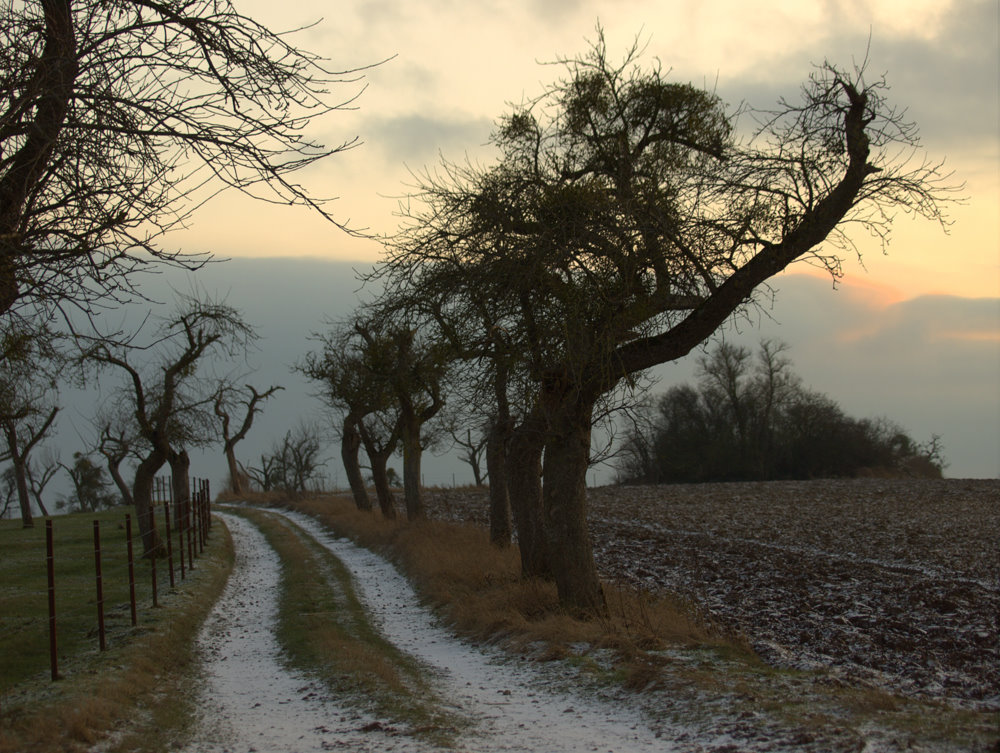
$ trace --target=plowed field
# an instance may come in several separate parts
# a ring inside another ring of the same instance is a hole
[[[977,709],[1000,709],[1000,481],[964,480],[931,481],[862,479],[850,480],[623,487],[589,489],[592,533],[598,565],[603,578],[653,591],[670,590],[692,597],[718,622],[745,635],[762,658],[779,666],[823,667],[846,680]],[[431,516],[487,522],[486,491],[457,489],[429,492],[427,502]]]

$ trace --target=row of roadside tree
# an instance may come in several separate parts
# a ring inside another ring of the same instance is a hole
[[[525,576],[553,578],[566,609],[594,614],[606,611],[590,544],[585,493],[594,426],[640,401],[649,369],[689,354],[734,315],[763,304],[762,285],[794,262],[806,260],[838,276],[843,255],[856,251],[848,227],[886,239],[892,214],[900,208],[939,221],[949,191],[937,164],[922,158],[915,128],[889,100],[886,83],[862,70],[819,65],[796,97],[762,111],[724,102],[712,90],[672,80],[657,62],[644,63],[638,43],[614,60],[600,31],[582,55],[558,61],[562,76],[497,119],[491,141],[497,158],[485,164],[447,162],[417,175],[413,195],[400,206],[401,224],[368,282],[374,297],[345,321],[332,322],[296,367],[314,381],[317,394],[338,411],[342,456],[358,507],[372,509],[359,470],[359,448],[367,450],[380,508],[388,515],[385,460],[397,444],[402,447],[405,508],[410,519],[423,516],[419,474],[427,424],[449,403],[485,432],[494,543],[505,546],[515,530]],[[339,106],[327,102],[327,87],[346,78],[222,2],[166,3],[40,0],[0,10],[8,40],[3,124],[0,172],[0,313],[4,318],[4,383],[18,386],[17,369],[42,374],[29,350],[48,346],[49,323],[70,305],[92,316],[97,306],[134,296],[130,273],[156,259],[195,267],[202,262],[165,250],[159,241],[219,182],[275,201],[309,206],[333,220],[291,174],[337,152],[302,138],[302,126]],[[150,480],[163,464],[182,474],[197,427],[185,419],[238,403],[249,421],[266,395],[232,374],[208,374],[209,356],[238,364],[256,335],[233,308],[191,296],[156,327],[130,332],[87,332],[71,317],[74,371],[119,374],[121,406],[143,447],[131,490],[147,554],[161,546],[148,523]],[[221,418],[225,447],[238,440],[240,427]]]

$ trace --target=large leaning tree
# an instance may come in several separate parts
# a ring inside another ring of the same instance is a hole
[[[163,233],[185,224],[194,209],[226,186],[272,202],[305,205],[328,217],[325,198],[311,196],[294,175],[352,144],[351,140],[330,148],[311,140],[304,129],[310,121],[349,105],[357,93],[331,102],[331,88],[358,80],[355,72],[330,72],[321,58],[295,47],[289,34],[274,32],[236,10],[228,0],[17,0],[0,6],[0,315],[18,305],[73,301],[85,307],[101,296],[126,297],[133,292],[129,273],[158,260],[196,266],[206,259],[183,255],[162,245]]]
[[[451,164],[419,177],[418,198],[382,266],[390,294],[414,296],[451,290],[438,304],[472,320],[478,299],[489,298],[497,318],[488,327],[506,333],[506,352],[520,352],[535,391],[531,411],[543,445],[541,517],[547,558],[563,604],[571,610],[600,613],[606,609],[593,557],[587,519],[586,482],[596,404],[615,390],[629,389],[647,369],[682,357],[705,340],[733,314],[756,303],[762,285],[795,261],[806,260],[839,275],[842,256],[857,251],[848,228],[886,238],[893,212],[901,210],[942,221],[940,207],[949,192],[937,165],[920,160],[916,131],[888,101],[885,81],[825,64],[814,69],[797,101],[781,101],[773,111],[754,113],[756,132],[741,136],[735,113],[711,91],[668,80],[658,65],[642,67],[636,46],[617,64],[609,59],[602,35],[585,55],[562,61],[567,74],[536,99],[519,106],[499,121],[492,140],[500,155],[493,165]]]

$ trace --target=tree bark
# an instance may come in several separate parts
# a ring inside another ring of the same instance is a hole
[[[591,431],[592,405],[580,404],[580,400],[569,397],[561,400],[550,412],[550,432],[545,443],[543,478],[543,502],[545,531],[549,558],[557,586],[560,604],[574,613],[591,616],[607,614],[607,608],[597,572],[587,518],[586,474],[589,466]]]
[[[386,469],[388,458],[388,454],[377,453],[369,456],[374,484],[381,513],[386,519],[396,519],[394,496],[388,481]]]
[[[144,556],[149,557],[161,556],[163,548],[162,541],[157,530],[153,527],[152,498],[153,487],[156,474],[166,461],[166,455],[160,451],[154,450],[139,463],[136,470],[133,486],[133,497],[136,511],[137,523],[142,541]]]
[[[170,467],[176,525],[178,531],[184,530],[191,522],[187,519],[190,512],[190,479],[189,475],[190,459],[186,450],[175,451],[171,450],[168,455],[168,462]]]
[[[17,241],[24,207],[34,194],[37,184],[49,166],[49,160],[65,121],[79,69],[70,0],[42,0],[45,26],[45,42],[31,85],[34,90],[41,93],[36,99],[34,119],[28,128],[22,145],[14,155],[5,155],[8,167],[4,178],[0,183],[0,315],[9,310],[21,294],[16,268],[18,256],[25,252]]]
[[[419,423],[412,421],[406,421],[402,433],[404,498],[408,521],[422,520],[425,516],[420,480],[422,452]]]
[[[23,528],[33,528],[34,524],[26,475],[24,455],[18,452],[16,432],[8,428],[8,444],[10,448],[11,461],[14,472]]]
[[[494,546],[505,548],[511,545],[512,529],[511,510],[507,474],[507,447],[511,431],[510,422],[496,420],[490,430],[486,450],[486,462],[490,483],[489,487],[490,503],[490,541]]]
[[[225,455],[229,471],[230,483],[230,489],[234,495],[242,495],[245,490],[243,486],[243,479],[235,453],[234,446],[227,445],[225,448]]]
[[[530,415],[512,432],[507,460],[508,466],[507,480],[510,504],[517,533],[523,577],[536,577],[549,578],[552,574],[549,562],[542,517],[542,491],[541,482],[544,433],[540,418],[536,415]]]
[[[359,453],[362,440],[353,417],[348,416],[344,419],[342,431],[341,454],[347,477],[357,509],[365,511],[372,511],[372,503],[368,495],[359,463]]]
[[[134,504],[132,493],[130,489],[121,474],[120,467],[120,461],[108,458],[108,466],[109,472],[118,490],[122,497],[123,504],[130,506]]]

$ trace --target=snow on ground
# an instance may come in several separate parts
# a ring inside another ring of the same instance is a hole
[[[312,535],[345,564],[354,577],[356,590],[375,622],[390,641],[429,667],[438,680],[440,692],[460,713],[475,720],[471,730],[459,748],[486,753],[509,751],[545,751],[552,753],[587,751],[613,751],[617,753],[681,750],[662,736],[651,730],[637,710],[593,697],[585,697],[559,688],[567,680],[555,668],[526,662],[514,663],[498,651],[466,644],[443,629],[428,610],[422,606],[409,583],[390,563],[374,553],[329,533],[313,519],[301,514],[284,513]],[[688,731],[676,729],[677,737]]]
[[[237,561],[224,592],[201,630],[197,644],[203,657],[203,683],[199,701],[200,720],[185,751],[189,753],[244,753],[255,750],[264,753],[302,753],[342,748],[354,751],[388,751],[419,750],[378,732],[360,732],[365,725],[373,721],[337,705],[318,682],[287,670],[282,662],[275,630],[280,581],[280,560],[261,532],[246,519],[232,515],[221,515],[233,537]]]
[[[717,622],[744,633],[763,659],[778,666],[831,671],[845,680],[964,708],[1000,712],[1000,559],[996,535],[1000,528],[1000,480],[929,480],[865,478],[833,480],[724,483],[598,488],[588,490],[590,522],[598,568],[607,580],[653,592],[681,592],[705,608]],[[487,524],[486,490],[457,489],[427,493],[429,517]]]
[[[664,693],[632,693],[584,686],[576,669],[564,662],[534,662],[460,640],[448,632],[420,602],[407,580],[382,557],[334,535],[312,518],[298,513],[271,511],[288,517],[338,557],[352,573],[359,597],[386,638],[423,663],[446,709],[471,721],[453,750],[498,753],[510,751],[544,751],[555,753],[583,751],[713,753],[748,751],[774,753],[864,750],[869,753],[952,750],[870,725],[852,729],[845,719],[834,728],[803,727],[773,719],[740,702],[744,690],[731,694],[676,687]],[[339,703],[319,682],[286,670],[274,632],[280,584],[280,561],[261,534],[246,518],[225,514],[224,519],[232,533],[238,559],[228,585],[198,638],[205,663],[200,720],[186,753],[298,753],[335,750],[425,753],[436,749],[427,742],[394,732],[391,726]],[[677,665],[706,658],[678,654]],[[646,566],[657,559],[643,551]],[[619,500],[614,512],[623,513]]]
[[[427,666],[442,696],[460,714],[473,721],[458,749],[488,753],[511,751],[614,751],[618,753],[682,750],[647,727],[638,711],[558,689],[566,680],[543,666],[505,661],[501,654],[463,643],[436,625],[434,617],[422,607],[409,583],[384,559],[343,539],[334,538],[312,519],[299,514],[286,514],[342,560],[354,576],[359,596],[386,637]],[[275,629],[280,580],[280,561],[259,530],[241,516],[222,514],[236,549],[236,565],[222,597],[213,609],[198,639],[204,663],[199,722],[185,751],[189,753],[297,752],[336,750],[369,751],[426,751],[432,748],[417,739],[389,735],[371,718],[339,705],[318,682],[288,670],[282,662]]]

